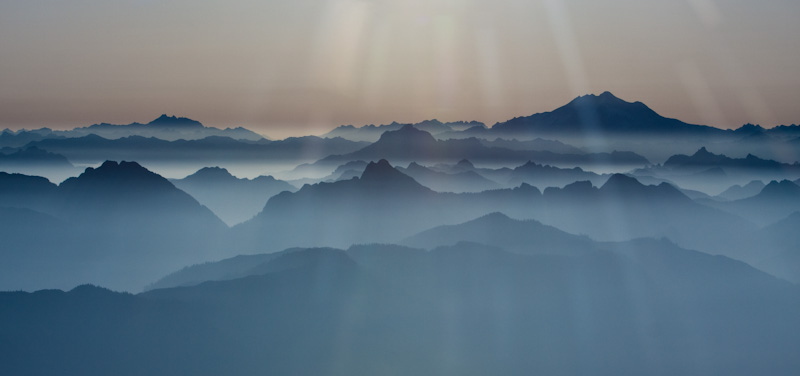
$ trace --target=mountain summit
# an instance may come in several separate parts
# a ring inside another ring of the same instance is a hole
[[[387,160],[382,159],[377,162],[370,162],[365,169],[361,176],[360,181],[364,184],[374,188],[396,191],[406,191],[410,190],[414,191],[421,190],[427,191],[429,190],[421,185],[411,177],[399,171],[390,165]]]
[[[524,117],[518,117],[502,123],[495,124],[491,129],[493,133],[514,135],[532,132],[543,134],[557,134],[630,133],[634,134],[655,133],[672,134],[689,133],[694,134],[721,131],[715,128],[698,125],[688,124],[678,120],[664,117],[660,115],[641,102],[627,102],[607,91],[599,95],[590,94],[578,97],[567,104],[553,111],[540,113]]]
[[[178,128],[203,128],[204,126],[200,122],[185,117],[169,116],[163,113],[161,116],[147,124],[151,126],[164,126]]]

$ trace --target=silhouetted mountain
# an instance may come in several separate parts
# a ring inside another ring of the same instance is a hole
[[[749,183],[743,186],[739,185],[734,185],[729,188],[715,197],[730,201],[737,200],[754,196],[761,192],[765,185],[762,181],[758,180],[754,180]]]
[[[765,129],[759,125],[756,125],[749,123],[741,126],[741,127],[734,130],[735,133],[738,134],[747,136],[757,134],[763,134],[765,131]]]
[[[763,373],[789,375],[800,369],[797,319],[800,309],[798,288],[733,260],[680,249],[667,242],[638,241],[608,252],[591,252],[581,256],[520,255],[469,242],[425,252],[400,247],[370,246],[344,251],[332,249],[296,250],[264,263],[266,274],[132,295],[115,293],[94,286],[82,286],[68,292],[0,293],[0,330],[7,341],[0,342],[0,373],[114,375],[165,374],[371,374],[458,375],[556,373],[609,375],[662,373],[747,375]]]
[[[511,190],[488,191],[483,193],[467,194],[437,193],[395,169],[385,160],[368,164],[360,178],[305,186],[295,193],[284,192],[270,199],[262,212],[253,219],[233,228],[237,238],[245,249],[269,246],[272,251],[294,246],[330,246],[347,247],[352,244],[361,243],[396,241],[433,226],[449,223],[456,223],[465,216],[474,217],[501,209],[526,210],[528,205],[519,205],[540,197],[540,192],[529,186]]]
[[[785,139],[792,139],[800,136],[800,125],[793,124],[791,125],[781,125],[773,127],[774,128],[765,129],[763,131],[771,136],[780,138]]]
[[[435,135],[461,131],[473,127],[480,127],[485,128],[484,124],[476,121],[466,122],[460,121],[443,123],[435,119],[412,124],[402,124],[395,122],[390,124],[377,126],[373,125],[367,125],[360,127],[349,125],[340,126],[329,132],[323,135],[323,137],[340,137],[355,141],[361,141],[374,142],[378,140],[382,134],[388,131],[395,131],[400,129],[407,125],[412,125],[416,128],[430,133]]]
[[[7,172],[21,173],[29,175],[35,175],[44,176],[55,181],[60,181],[79,172],[70,162],[65,156],[43,150],[34,146],[17,149],[9,153],[0,153],[0,170]]]
[[[43,128],[31,130],[23,130],[15,132],[7,130],[0,134],[0,146],[20,147],[29,143],[49,139],[78,138],[94,135],[109,139],[116,139],[135,136],[173,141],[182,139],[187,140],[193,140],[216,136],[221,137],[227,137],[238,140],[260,141],[265,137],[241,127],[221,129],[213,127],[206,127],[197,121],[183,117],[169,116],[165,114],[148,123],[133,123],[125,125],[120,125],[105,123],[96,124],[86,127],[78,127],[71,130],[53,130],[49,128]]]
[[[0,238],[14,237],[20,240],[9,244],[6,254],[13,256],[0,265],[0,273],[12,275],[0,289],[30,289],[48,287],[70,287],[89,281],[106,285],[118,289],[137,290],[160,275],[179,266],[206,260],[216,255],[226,255],[223,246],[226,226],[209,210],[165,179],[147,170],[134,162],[107,162],[96,168],[88,168],[78,177],[68,179],[55,189],[37,181],[41,193],[29,192],[31,184],[7,186],[9,196],[28,194],[38,197],[41,201],[31,198],[29,208],[48,214],[68,227],[51,228],[34,225],[12,228],[6,227],[0,228]],[[30,278],[41,273],[46,274],[48,278]]]
[[[252,249],[277,250],[294,246],[326,246],[347,247],[353,244],[377,242],[392,242],[439,225],[460,223],[465,218],[474,218],[497,211],[522,219],[534,219],[575,234],[585,234],[600,240],[617,241],[640,237],[668,237],[680,245],[716,253],[725,253],[730,245],[756,230],[751,223],[737,216],[694,202],[671,185],[645,186],[634,179],[623,175],[613,175],[599,190],[588,182],[567,185],[562,189],[548,188],[543,195],[535,188],[523,183],[519,188],[460,194],[432,192],[384,162],[370,164],[359,179],[305,186],[296,193],[282,193],[272,198],[257,217],[236,227],[234,231],[241,247],[237,252],[248,252]]]
[[[466,192],[479,192],[491,189],[497,189],[502,187],[499,184],[483,177],[474,171],[465,171],[451,174],[435,171],[431,169],[412,162],[406,169],[398,168],[398,170],[411,177],[421,184],[438,192],[453,192],[457,193]]]
[[[456,172],[473,171],[474,171],[475,167],[470,161],[466,159],[463,159],[458,162],[452,167],[452,171]]]
[[[788,180],[781,181],[773,181],[766,185],[757,195],[735,201],[715,203],[714,206],[724,210],[741,216],[761,225],[766,225],[777,221],[791,214],[796,211],[800,211],[800,186]]]
[[[56,194],[57,186],[45,178],[37,176],[30,176],[16,173],[10,174],[4,172],[0,172],[0,207],[17,207],[32,208],[38,210],[51,206]]]
[[[800,166],[786,164],[770,160],[765,160],[749,154],[746,158],[731,158],[709,152],[704,146],[691,156],[681,155],[675,155],[669,158],[664,164],[665,167],[676,169],[705,169],[715,167],[725,168],[726,170],[733,169],[756,169],[761,171],[768,170],[782,170],[791,169],[796,171],[800,171]]]
[[[531,217],[570,233],[587,235],[600,241],[618,241],[641,237],[667,237],[681,246],[718,254],[727,254],[738,241],[755,231],[753,224],[740,217],[695,202],[668,183],[645,186],[633,178],[620,174],[614,174],[599,188],[595,188],[588,182],[579,182],[568,185],[563,188],[548,188],[543,191],[543,208],[536,208]]]
[[[15,131],[4,129],[0,134],[0,148],[20,148],[33,141],[38,141],[47,138],[62,138],[65,136],[59,136],[53,133],[54,131],[48,128],[40,128],[42,129],[29,130],[23,129]]]
[[[618,98],[609,92],[605,92],[599,95],[590,94],[576,98],[568,104],[550,112],[540,113],[524,117],[518,117],[492,126],[491,133],[495,135],[558,134],[578,135],[583,134],[587,136],[605,134],[710,134],[723,131],[716,128],[698,125],[688,124],[675,119],[666,118],[658,114],[641,102],[627,102]]]
[[[36,147],[28,147],[9,154],[0,154],[0,169],[11,166],[29,167],[70,168],[74,166],[62,155],[51,153]]]
[[[176,179],[170,180],[175,186],[191,195],[201,203],[206,206],[230,226],[242,222],[255,216],[266,203],[269,198],[283,191],[296,191],[295,187],[288,183],[269,176],[260,176],[254,179],[240,179],[230,174],[226,169],[217,167],[206,167],[183,179]]]
[[[768,181],[772,180],[793,179],[800,175],[800,163],[789,164],[760,158],[750,154],[743,158],[731,158],[726,155],[711,153],[704,146],[692,155],[673,155],[661,166],[654,166],[634,172],[638,175],[648,175],[669,180],[678,184],[684,188],[699,190],[714,195],[721,193],[733,185],[743,185],[755,180]]]
[[[236,279],[255,274],[254,268],[279,256],[285,251],[264,254],[246,255],[241,255],[215,262],[206,262],[185,267],[180,270],[167,275],[145,288],[147,290],[196,285],[208,281],[218,281]]]

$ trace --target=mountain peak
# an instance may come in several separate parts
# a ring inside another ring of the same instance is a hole
[[[113,161],[105,161],[102,165],[96,168],[89,167],[81,174],[77,177],[70,178],[61,183],[62,187],[81,189],[90,189],[93,187],[106,187],[110,189],[128,190],[135,189],[134,187],[142,187],[142,184],[152,184],[167,187],[172,185],[166,179],[152,172],[135,162],[131,162],[123,161],[119,162]]]
[[[492,212],[469,222],[482,223],[504,223],[512,222],[516,221],[512,219],[505,214],[501,212]]]
[[[785,180],[779,181],[773,180],[763,188],[759,195],[760,196],[795,196],[800,195],[800,186],[789,180]]]
[[[425,145],[436,142],[435,138],[428,132],[418,129],[412,125],[403,125],[400,129],[393,131],[388,131],[383,133],[377,143],[393,143],[397,142],[406,143],[414,143],[411,145]]]
[[[609,91],[605,91],[599,95],[598,94],[598,98],[604,99],[607,100],[621,100]]]
[[[235,178],[227,169],[216,166],[214,167],[205,167],[199,170],[193,174],[186,177],[189,178],[215,179],[226,179]]]
[[[598,95],[590,94],[577,97],[565,105],[552,111],[539,113],[528,116],[514,118],[505,122],[495,124],[492,128],[493,132],[511,136],[517,134],[534,133],[538,136],[549,133],[560,134],[601,133],[660,133],[671,134],[716,132],[721,130],[709,127],[684,123],[678,120],[664,117],[660,115],[641,102],[628,102],[607,91]]]
[[[171,116],[165,114],[162,115],[149,123],[147,125],[154,125],[168,127],[188,128],[192,128],[203,127],[203,125],[198,121],[183,117]]]
[[[361,180],[365,181],[374,180],[382,180],[399,175],[404,175],[398,171],[385,159],[381,159],[376,162],[369,162],[361,176]]]
[[[628,176],[624,174],[616,173],[611,176],[601,188],[601,190],[605,191],[612,190],[620,192],[627,192],[633,190],[637,190],[645,186],[636,179],[632,177]]]
[[[716,155],[708,151],[705,146],[702,146],[698,151],[693,154],[693,157],[701,157],[712,156],[716,156]]]
[[[631,104],[623,100],[608,91],[604,91],[604,92],[598,95],[592,94],[583,95],[575,98],[571,103],[574,104],[583,104],[602,105],[625,104]]]
[[[360,178],[360,181],[370,184],[392,189],[408,187],[423,187],[411,177],[402,173],[389,164],[388,160],[382,159],[377,162],[370,162],[366,167]]]

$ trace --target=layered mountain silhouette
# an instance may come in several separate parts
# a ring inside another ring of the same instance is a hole
[[[751,197],[756,195],[762,191],[765,185],[762,181],[758,180],[754,180],[744,185],[734,185],[724,191],[715,197],[730,201]]]
[[[12,153],[6,154],[0,154],[0,168],[6,168],[10,166],[24,168],[29,167],[69,168],[73,167],[67,158],[62,155],[51,153],[36,147],[27,147],[29,148],[20,149]]]
[[[43,290],[31,293],[0,292],[0,374],[411,374],[415,375],[640,374],[799,374],[800,294],[800,185],[800,126],[765,127],[749,124],[735,130],[721,130],[665,118],[639,102],[627,102],[607,93],[580,97],[556,110],[496,123],[423,121],[419,123],[337,128],[325,136],[269,140],[244,129],[215,129],[190,119],[164,115],[147,124],[101,124],[65,131],[43,129],[0,132],[0,185],[0,290]]]
[[[199,170],[195,173],[184,178],[170,180],[175,186],[191,195],[201,203],[206,206],[230,226],[247,220],[255,216],[266,203],[269,198],[283,191],[293,191],[297,189],[288,183],[269,176],[260,176],[254,179],[238,178],[230,174],[226,169],[218,167],[208,167]]]
[[[590,94],[576,98],[567,104],[550,112],[545,112],[523,117],[519,117],[493,125],[490,130],[493,135],[516,136],[529,134],[544,135],[549,134],[574,136],[579,135],[616,134],[620,135],[635,134],[711,134],[722,131],[716,128],[685,123],[675,119],[665,118],[640,102],[627,102],[606,91],[599,95]]]
[[[691,155],[674,155],[667,159],[662,166],[653,166],[636,171],[636,175],[653,176],[673,181],[684,188],[699,190],[714,195],[719,194],[734,185],[744,185],[754,180],[769,181],[773,180],[794,179],[800,175],[800,164],[795,163],[789,164],[760,158],[750,154],[743,158],[732,158],[722,154],[714,154],[703,147]]]
[[[492,205],[515,206],[513,202],[524,199],[532,194],[534,199],[541,193],[531,186],[518,188],[470,194],[438,193],[426,187],[394,168],[385,160],[369,163],[359,178],[305,186],[295,193],[284,192],[270,199],[260,214],[253,219],[233,228],[238,239],[250,239],[246,244],[270,245],[276,250],[292,246],[333,246],[346,247],[355,243],[395,241],[423,230],[444,223],[454,223],[465,216],[474,217],[491,212]]]
[[[799,305],[797,288],[736,261],[681,249],[667,242],[639,241],[630,249],[594,252],[582,256],[520,255],[473,243],[438,248],[428,252],[400,247],[364,246],[348,250],[316,249],[290,251],[260,264],[263,274],[133,295],[116,293],[95,286],[81,286],[68,292],[0,293],[0,329],[8,341],[0,342],[0,372],[103,374],[181,373],[204,374],[372,374],[386,372],[401,374],[521,374],[559,371],[605,375],[659,373],[666,369],[681,374],[698,374],[711,370],[733,375],[757,373],[793,374],[800,366],[796,359]]]
[[[679,169],[693,171],[703,170],[716,167],[722,168],[727,170],[738,169],[744,169],[757,170],[761,172],[768,171],[783,171],[790,170],[796,173],[800,169],[800,165],[796,164],[786,164],[771,160],[765,160],[749,154],[746,158],[731,158],[724,155],[716,154],[709,152],[704,146],[691,156],[683,155],[676,155],[671,157],[664,163],[664,167],[675,169]]]
[[[361,178],[306,186],[295,193],[285,192],[272,198],[258,216],[234,229],[238,239],[244,239],[242,252],[250,252],[258,246],[271,245],[274,250],[294,246],[328,246],[347,247],[352,244],[375,242],[394,242],[436,225],[460,223],[464,218],[474,218],[497,211],[522,219],[535,219],[575,234],[585,234],[600,240],[623,240],[640,237],[668,237],[683,246],[724,254],[731,243],[755,230],[754,225],[738,216],[694,202],[671,185],[645,186],[633,178],[618,174],[611,176],[600,189],[587,182],[572,183],[562,188],[548,188],[543,192],[525,183],[514,189],[504,189],[464,194],[438,193],[428,189],[382,160],[368,165]]]
[[[645,157],[629,152],[562,154],[549,151],[529,150],[517,150],[486,146],[478,138],[437,140],[428,132],[406,125],[400,129],[383,133],[378,141],[352,153],[327,157],[318,162],[324,164],[338,164],[349,161],[386,159],[392,162],[401,164],[413,162],[426,163],[456,162],[462,159],[468,159],[473,162],[497,164],[509,163],[514,164],[532,160],[542,163],[569,165],[596,164],[621,165],[645,165],[649,163]]]
[[[54,181],[59,182],[75,174],[79,173],[79,170],[63,155],[46,151],[35,146],[30,146],[17,149],[10,149],[8,153],[4,152],[0,152],[0,171],[15,173],[20,173],[44,176]]]
[[[411,177],[421,184],[438,192],[454,192],[458,193],[467,192],[480,192],[482,191],[501,188],[501,185],[482,176],[474,171],[467,171],[452,173],[439,172],[413,162],[406,168],[398,168],[398,170]]]
[[[530,161],[525,164],[518,167],[514,168],[508,179],[508,185],[518,185],[522,183],[527,183],[541,188],[550,187],[560,187],[578,181],[590,181],[598,185],[607,178],[592,172],[585,171],[578,167],[570,169],[563,169],[547,165],[542,165]]]
[[[764,225],[773,223],[791,214],[796,211],[800,211],[800,186],[789,180],[783,180],[781,181],[772,181],[763,188],[757,195],[733,201],[716,203],[714,205],[722,209],[749,219],[759,224]]]
[[[298,162],[314,160],[333,154],[347,153],[362,148],[365,144],[339,138],[327,139],[311,136],[272,141],[263,139],[258,141],[238,140],[229,137],[211,136],[200,139],[170,141],[152,137],[128,136],[116,139],[109,139],[93,134],[81,137],[58,139],[47,139],[29,144],[44,150],[64,155],[73,162],[92,163],[109,159],[116,160],[135,160],[139,162],[161,163],[212,164],[237,162],[242,163],[261,163],[265,160]]]
[[[57,186],[44,177],[35,176],[31,176],[15,173],[11,174],[0,171],[0,207],[13,207],[32,208],[38,210],[46,210],[52,203],[55,198]]]
[[[186,193],[176,188],[166,179],[147,170],[135,162],[115,162],[107,161],[97,168],[88,168],[78,177],[68,179],[56,187],[31,177],[12,176],[17,183],[7,185],[6,197],[21,197],[15,202],[22,208],[34,211],[24,215],[31,217],[46,216],[53,225],[45,226],[29,222],[27,226],[1,227],[0,234],[5,240],[4,254],[5,260],[0,267],[6,282],[0,289],[29,289],[51,287],[70,288],[89,281],[106,285],[115,289],[138,290],[157,276],[186,264],[205,260],[219,253],[224,254],[223,244],[227,226],[210,211]],[[18,213],[5,211],[3,221],[13,221]]]
[[[436,119],[432,119],[412,124],[403,124],[395,122],[389,124],[376,126],[374,125],[367,125],[360,127],[349,125],[340,126],[329,132],[323,135],[323,137],[340,137],[355,141],[361,141],[374,142],[378,140],[382,134],[388,131],[395,131],[400,129],[407,125],[412,125],[416,128],[430,133],[433,135],[445,134],[462,131],[473,127],[482,128],[486,128],[485,124],[475,121],[465,122],[467,121],[449,122],[443,123]]]
[[[401,243],[415,247],[432,249],[442,246],[451,246],[463,241],[479,243],[499,247],[512,252],[526,254],[580,255],[596,249],[595,243],[587,237],[573,235],[533,220],[520,221],[512,219],[501,213],[493,213],[462,224],[440,226],[420,233],[406,239]]]
[[[115,139],[133,136],[138,136],[148,138],[152,137],[172,141],[181,139],[186,140],[202,139],[213,136],[228,137],[232,139],[258,141],[265,137],[241,127],[220,129],[213,127],[207,127],[197,121],[185,117],[169,116],[164,114],[148,123],[134,123],[123,125],[104,123],[96,124],[86,127],[81,127],[66,131],[52,131],[52,135],[70,138],[83,137],[89,135],[95,135],[109,139]]]

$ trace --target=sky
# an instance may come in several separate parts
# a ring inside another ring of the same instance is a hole
[[[69,128],[103,122],[114,123],[148,122],[162,114],[186,116],[216,127],[243,126],[274,138],[322,133],[342,124],[413,122],[435,118],[443,121],[478,120],[488,124],[557,108],[578,95],[608,91],[628,101],[642,101],[661,114],[693,123],[733,129],[749,122],[767,127],[800,122],[800,2],[784,0],[596,0],[353,0],[231,1],[0,0],[0,128]]]

